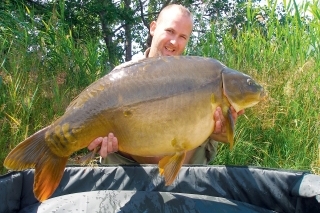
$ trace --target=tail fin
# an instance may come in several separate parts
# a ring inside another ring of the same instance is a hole
[[[9,169],[16,170],[22,170],[30,168],[35,168],[34,186],[33,189],[35,197],[40,201],[43,201],[50,197],[58,186],[63,174],[67,161],[68,157],[60,157],[52,153],[45,141],[45,133],[49,127],[46,127],[31,136],[21,143],[10,152],[6,158],[4,162],[4,166]]]

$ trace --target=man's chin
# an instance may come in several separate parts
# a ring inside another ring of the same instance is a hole
[[[176,54],[176,52],[165,51],[161,52],[159,50],[158,55],[159,56],[176,56],[179,54]]]
[[[170,53],[165,53],[161,55],[168,56],[174,56],[178,55],[173,52],[168,52]]]

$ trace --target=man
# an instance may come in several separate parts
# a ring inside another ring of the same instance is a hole
[[[193,19],[189,10],[181,5],[173,4],[164,8],[159,15],[157,21],[153,21],[150,25],[150,34],[152,37],[151,47],[146,50],[144,57],[173,56],[182,55],[191,35],[193,26]],[[107,137],[101,137],[94,140],[88,147],[89,151],[97,147],[102,146],[99,152],[104,161],[101,163],[116,164],[140,163],[145,164],[157,164],[162,157],[163,156],[153,157],[148,157],[134,156],[127,153],[122,153],[118,152],[118,142],[116,137],[110,132]],[[199,147],[193,150],[187,152],[184,164],[207,164],[215,157],[218,143],[215,140],[226,142],[227,140],[223,123],[224,120],[220,106],[218,107],[214,115],[215,124],[214,133]],[[232,115],[235,121],[238,115],[232,107]],[[115,68],[116,69],[123,67],[121,65]],[[239,114],[243,114],[242,110]]]

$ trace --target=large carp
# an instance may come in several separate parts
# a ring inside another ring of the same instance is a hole
[[[165,178],[166,185],[171,184],[180,170],[187,151],[194,149],[203,143],[214,130],[214,121],[213,116],[217,106],[221,106],[226,122],[228,139],[232,147],[234,130],[232,117],[229,111],[231,105],[237,112],[258,103],[264,95],[263,88],[247,75],[228,68],[216,60],[208,58],[183,56],[181,57],[162,57],[145,59],[114,70],[85,89],[68,107],[65,114],[48,126],[34,134],[21,143],[11,151],[4,161],[4,166],[9,169],[16,170],[35,168],[34,195],[40,202],[50,197],[57,187],[62,177],[69,156],[76,151],[86,147],[97,137],[106,136],[109,132],[113,132],[119,140],[119,151],[139,156],[164,156],[159,163],[159,171]]]

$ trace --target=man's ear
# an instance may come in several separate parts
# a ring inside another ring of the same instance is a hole
[[[152,21],[150,25],[150,35],[153,36],[154,36],[154,32],[156,28],[157,23],[155,22],[157,21]]]

